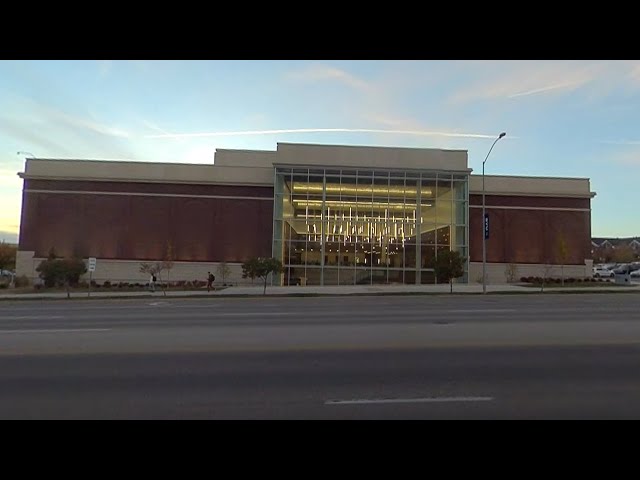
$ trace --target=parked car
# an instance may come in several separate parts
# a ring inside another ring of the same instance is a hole
[[[631,270],[631,266],[628,264],[623,264],[621,265],[620,265],[616,268],[612,270],[614,274],[629,274]]]
[[[640,269],[637,269],[639,270],[632,271],[630,275],[630,277],[636,277],[640,278]]]
[[[613,278],[614,276],[614,272],[605,268],[601,268],[595,267],[597,268],[593,268],[593,276],[596,278]]]

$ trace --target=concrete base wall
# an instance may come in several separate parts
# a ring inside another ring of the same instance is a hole
[[[551,265],[549,271],[545,274],[546,265],[538,264],[514,264],[516,267],[516,271],[514,283],[519,283],[521,277],[537,276],[551,278],[561,278],[564,271],[564,278],[583,278],[592,276],[593,260],[587,260],[584,265],[566,265],[563,267],[560,265]],[[500,285],[509,283],[506,273],[509,264],[503,263],[486,263],[487,284]],[[481,262],[470,262],[469,267],[469,284],[482,283],[482,272],[483,266]]]
[[[103,260],[98,258],[95,271],[90,278],[101,283],[105,281],[116,282],[135,282],[146,283],[149,279],[149,274],[139,272],[142,262],[127,260]],[[183,281],[206,281],[208,271],[216,276],[215,284],[223,284],[222,275],[217,271],[219,263],[199,262],[175,262],[169,274],[170,282]],[[17,276],[25,275],[32,283],[36,283],[40,280],[36,268],[44,258],[34,257],[34,251],[17,251],[16,270]],[[242,279],[242,267],[240,263],[226,263],[231,273],[225,276],[225,283],[237,285],[252,285],[251,279]],[[158,280],[167,281],[167,271],[162,271]],[[89,280],[89,272],[81,278],[85,280]],[[261,280],[256,279],[254,284],[259,285]]]

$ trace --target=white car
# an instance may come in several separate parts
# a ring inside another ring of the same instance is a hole
[[[599,267],[595,267],[597,268],[593,268],[593,275],[596,279],[601,277],[606,278],[612,278],[615,276],[614,272],[605,268]]]
[[[640,269],[638,270],[633,271],[630,273],[630,277],[636,277],[640,278]]]

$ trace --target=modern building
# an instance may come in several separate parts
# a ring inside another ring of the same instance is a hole
[[[186,280],[203,279],[223,261],[233,270],[228,281],[241,282],[241,263],[252,256],[273,256],[282,260],[286,271],[273,281],[282,285],[427,284],[436,282],[431,261],[443,250],[457,250],[466,258],[463,282],[482,282],[482,177],[469,170],[467,150],[452,150],[322,145],[278,143],[276,151],[218,150],[212,165],[53,159],[26,159],[25,171],[18,174],[24,179],[17,271],[35,279],[37,266],[53,247],[58,255],[98,258],[94,278],[111,281],[145,279],[139,271],[140,262],[162,261],[170,244],[175,264],[171,278]],[[551,178],[487,175],[484,180],[489,226],[487,251],[488,283],[505,283],[507,267],[516,265],[518,276],[539,275],[549,264],[558,270],[563,263],[565,276],[589,276],[591,271],[591,192],[588,178]],[[566,254],[561,256],[558,244],[564,243]]]

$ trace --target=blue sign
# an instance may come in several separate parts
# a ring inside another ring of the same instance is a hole
[[[484,237],[485,239],[489,239],[489,217],[488,213],[485,213],[484,220]]]

